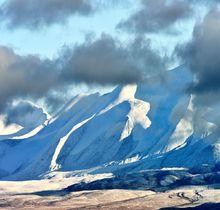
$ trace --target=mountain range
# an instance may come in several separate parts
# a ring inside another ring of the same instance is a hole
[[[46,120],[43,124],[31,129],[24,128],[11,135],[0,136],[0,179],[5,180],[20,180],[41,179],[45,174],[57,172],[76,172],[99,173],[136,172],[144,170],[171,168],[192,168],[215,167],[220,160],[220,141],[217,124],[209,119],[217,118],[208,116],[197,120],[193,104],[193,97],[187,90],[188,85],[192,82],[193,78],[185,66],[180,66],[168,72],[166,77],[160,81],[155,79],[143,84],[120,85],[111,92],[103,95],[97,93],[89,95],[83,94],[76,96],[68,103],[54,116]]]

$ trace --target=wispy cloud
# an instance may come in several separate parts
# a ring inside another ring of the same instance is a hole
[[[6,125],[15,124],[19,125],[25,128],[34,128],[43,123],[47,120],[47,116],[46,113],[44,113],[43,109],[38,107],[27,101],[22,101],[20,102],[11,106],[7,107],[5,111],[6,115],[5,122]]]

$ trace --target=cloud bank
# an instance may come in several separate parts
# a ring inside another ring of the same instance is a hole
[[[176,52],[179,57],[189,66],[189,68],[195,77],[195,80],[188,90],[193,96],[193,105],[194,109],[193,116],[193,120],[195,127],[200,129],[203,133],[207,127],[208,122],[214,123],[217,127],[216,132],[220,132],[219,114],[220,106],[220,44],[219,40],[220,34],[220,13],[219,9],[215,8],[210,10],[201,22],[197,23],[194,27],[193,35],[192,40],[185,44],[176,47]]]
[[[0,76],[1,74],[0,81],[0,111],[5,107],[6,103],[13,99],[17,97],[26,96],[41,97],[43,92],[44,93],[50,90],[50,88],[54,86],[58,76],[55,70],[55,65],[52,61],[46,60],[41,60],[39,57],[31,55],[29,56],[20,56],[16,54],[13,50],[5,47],[0,47]]]
[[[194,94],[203,95],[199,97],[202,103],[214,102],[214,101],[219,99],[220,87],[220,44],[219,40],[220,34],[220,11],[217,9],[212,9],[205,17],[201,23],[195,25],[192,40],[188,43],[184,45],[178,46],[176,49],[177,55],[181,57],[183,61],[184,61],[188,64],[190,69],[196,78],[195,82],[190,89]],[[208,96],[209,100],[206,100]]]
[[[160,56],[158,52],[151,48],[150,41],[140,38],[135,39],[130,45],[125,46],[121,43],[109,35],[103,34],[99,39],[93,40],[87,40],[82,44],[78,44],[73,47],[64,49],[58,58],[53,60],[45,59],[41,59],[37,56],[34,55],[24,56],[17,55],[13,50],[5,47],[0,47],[0,105],[0,110],[3,110],[7,103],[19,97],[29,97],[37,99],[52,95],[50,91],[58,90],[75,83],[84,82],[87,84],[100,84],[104,85],[109,84],[125,84],[135,82],[139,82],[152,75],[156,75],[164,71],[166,67],[167,58]]]
[[[72,49],[67,50],[64,54],[66,55],[61,58],[63,64],[63,72],[62,76],[64,81],[73,80],[78,81],[82,81],[87,83],[110,84],[124,84],[141,81],[144,77],[149,75],[156,74],[165,70],[166,58],[159,55],[157,51],[151,48],[150,41],[140,38],[135,39],[132,43],[127,46],[123,46],[120,42],[114,39],[110,35],[103,34],[100,39],[93,41],[87,41],[81,45],[77,45]]]

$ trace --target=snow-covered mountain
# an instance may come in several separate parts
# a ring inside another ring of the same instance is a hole
[[[194,124],[193,107],[191,102],[192,98],[185,90],[192,79],[190,74],[183,65],[169,72],[167,77],[162,83],[153,81],[147,84],[119,86],[110,93],[103,95],[98,94],[86,95],[79,95],[74,98],[54,117],[30,131],[27,130],[11,135],[7,138],[0,137],[0,177],[3,179],[15,180],[36,179],[47,173],[58,171],[84,171],[96,173],[120,171],[121,170],[138,171],[146,169],[155,169],[177,167],[181,167],[188,168],[201,166],[205,164],[214,165],[220,161],[220,139],[215,124],[205,119],[201,119],[201,123],[204,125],[203,129],[198,129]]]

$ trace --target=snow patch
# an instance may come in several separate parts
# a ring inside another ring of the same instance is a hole
[[[150,108],[150,104],[146,102],[140,100],[134,99],[135,100],[130,102],[131,106],[131,109],[127,116],[128,118],[124,129],[121,135],[120,140],[120,141],[126,138],[131,134],[134,127],[137,124],[141,125],[144,129],[146,129],[151,126],[151,122],[147,116],[148,111],[149,113]]]
[[[38,133],[46,126],[44,125],[40,125],[31,131],[23,135],[14,137],[12,139],[18,140],[21,139],[26,139],[34,136],[38,134],[36,133]]]
[[[0,116],[0,135],[9,135],[17,132],[22,129],[22,126],[16,124],[12,124],[7,126],[5,126],[4,121],[4,117],[2,116]]]
[[[138,155],[131,157],[124,160],[119,163],[119,165],[122,165],[136,162],[140,160],[140,156]]]
[[[51,161],[50,170],[52,171],[57,170],[61,167],[58,163],[57,165],[57,159],[65,143],[73,132],[89,121],[91,119],[95,116],[93,114],[93,116],[81,122],[74,126],[68,134],[61,138],[57,146],[54,154]]]

